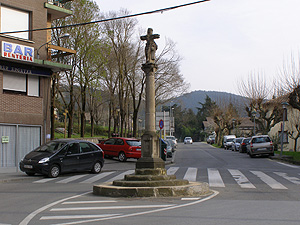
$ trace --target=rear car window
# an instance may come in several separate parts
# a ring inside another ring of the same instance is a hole
[[[126,143],[131,146],[141,146],[141,141],[135,140],[127,140]]]
[[[256,137],[258,138],[253,138],[253,141],[251,142],[256,143],[261,143],[270,142],[271,141],[269,137]]]

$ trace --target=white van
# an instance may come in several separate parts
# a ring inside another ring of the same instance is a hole
[[[225,137],[224,135],[223,142],[223,143],[225,150],[230,149],[232,147],[233,141],[236,137],[235,135],[226,135]]]

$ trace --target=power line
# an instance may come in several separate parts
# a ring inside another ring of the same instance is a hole
[[[15,31],[5,32],[1,32],[0,35],[3,34],[22,33],[26,32],[41,31],[66,28],[72,27],[81,26],[92,24],[105,22],[122,19],[135,17],[145,15],[157,13],[162,13],[165,11],[173,10],[179,8],[192,5],[210,1],[211,0],[200,0],[202,1],[198,1],[190,3],[174,6],[157,10],[140,13],[129,15],[122,16],[113,18],[98,20],[99,21],[94,21],[82,23],[67,25],[55,27],[47,28],[43,28],[27,30]]]

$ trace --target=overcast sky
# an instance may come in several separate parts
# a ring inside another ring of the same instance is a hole
[[[300,0],[212,0],[210,1],[165,12],[137,17],[140,26],[145,28],[145,34],[148,27],[153,28],[154,32],[160,34],[161,38],[156,41],[160,49],[164,46],[166,37],[172,39],[177,45],[177,50],[183,58],[181,65],[181,72],[186,81],[190,84],[190,91],[201,90],[223,91],[238,94],[237,80],[246,79],[249,74],[254,72],[263,74],[271,81],[274,77],[278,77],[279,71],[283,66],[283,62],[289,58],[291,54],[298,55],[300,39]],[[102,12],[117,11],[121,8],[127,9],[133,14],[179,5],[197,1],[194,0],[95,0],[99,6]]]

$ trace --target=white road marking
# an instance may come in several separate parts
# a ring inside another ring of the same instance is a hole
[[[182,201],[195,201],[201,199],[199,198],[181,198]]]
[[[286,173],[280,172],[273,172],[276,174],[282,177],[295,184],[299,185],[300,183],[300,179],[296,177],[289,177]]]
[[[278,182],[274,179],[266,174],[260,171],[251,171],[252,173],[258,177],[269,186],[273,189],[288,189],[285,186]]]
[[[115,203],[118,201],[114,200],[103,200],[101,201],[75,201],[65,202],[61,203],[64,205],[73,204],[92,204],[107,203]]]
[[[225,187],[224,183],[222,179],[218,170],[217,169],[209,168],[207,169],[208,173],[208,178],[210,188],[211,187]]]
[[[235,180],[240,186],[242,188],[256,188],[239,170],[229,169],[228,170],[231,174]]]
[[[36,181],[32,182],[34,183],[46,183],[47,182],[56,180],[58,178],[46,178]]]
[[[118,216],[122,214],[102,214],[100,215],[72,215],[56,216],[44,216],[39,219],[42,220],[59,220],[76,219],[84,219],[99,218],[115,216]]]
[[[197,204],[204,202],[213,198],[219,194],[219,192],[215,191],[213,191],[213,194],[205,198],[203,198],[197,201],[195,201],[180,205],[175,205],[171,207],[167,208],[161,208],[143,212],[139,212],[130,214],[117,216],[113,217],[103,218],[87,220],[71,222],[67,223],[59,224],[55,224],[58,225],[68,225],[81,224],[85,224],[93,222],[97,222],[101,221],[110,220],[116,219],[125,218],[143,215],[169,210],[180,208]]]
[[[103,173],[96,175],[92,177],[81,182],[79,183],[93,183],[109,175],[115,173],[113,172],[103,172]]]
[[[81,207],[63,208],[54,208],[49,211],[68,211],[93,210],[106,210],[123,209],[135,209],[152,208],[165,208],[175,206],[171,204],[172,205],[137,205],[131,206],[133,205],[125,206],[115,206],[91,207]]]
[[[65,183],[63,184],[68,183],[74,181],[83,177],[87,176],[87,174],[83,175],[78,175],[72,176],[62,180],[55,182],[58,183]]]
[[[167,171],[167,175],[174,175],[177,171],[179,168],[180,167],[170,167]]]
[[[119,180],[123,179],[125,175],[132,174],[136,171],[134,170],[129,170],[125,172],[120,174],[119,175],[112,178],[105,182],[113,182],[115,180]]]
[[[295,168],[299,169],[300,167],[295,165],[292,165],[280,162],[277,162],[277,163],[288,167]]]
[[[83,196],[84,195],[91,193],[92,192],[86,192],[88,193],[84,193],[80,195],[76,195],[71,197],[65,198],[49,204],[38,209],[31,213],[23,220],[21,222],[19,225],[28,225],[28,224],[35,216],[51,207],[53,207],[53,206],[68,200]]]
[[[197,173],[197,168],[188,168],[187,172],[185,174],[184,178],[182,179],[187,180],[191,182],[192,182],[196,181]]]

